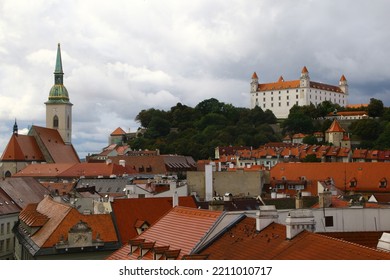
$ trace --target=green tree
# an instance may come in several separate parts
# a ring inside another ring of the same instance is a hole
[[[383,131],[379,136],[375,143],[375,147],[376,147],[379,149],[390,149],[390,123],[387,123],[384,130]]]
[[[365,119],[361,120],[358,120],[351,124],[350,129],[353,134],[358,136],[363,140],[373,141],[378,138],[379,134],[380,134],[381,130],[379,122],[373,119]]]
[[[368,115],[373,118],[380,117],[383,115],[384,111],[384,106],[382,101],[374,98],[371,98],[367,109],[368,111]]]

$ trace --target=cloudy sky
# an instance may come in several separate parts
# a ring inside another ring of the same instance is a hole
[[[65,84],[73,104],[73,143],[81,158],[87,154],[99,151],[107,144],[109,134],[118,127],[135,132],[139,124],[133,119],[142,109],[155,108],[167,110],[178,102],[190,106],[212,97],[238,107],[249,107],[249,84],[252,73],[256,71],[261,82],[275,82],[282,74],[285,80],[298,79],[303,65],[307,66],[312,80],[336,85],[344,73],[350,86],[349,104],[368,103],[371,97],[382,100],[386,106],[390,106],[390,33],[389,0],[368,1],[356,0],[325,1],[321,0],[249,0],[245,1],[115,0],[108,1],[86,0],[33,0],[0,0],[0,153],[4,149],[11,135],[15,117],[22,132],[32,125],[45,126],[45,101],[54,82],[53,74],[57,44],[61,44]]]

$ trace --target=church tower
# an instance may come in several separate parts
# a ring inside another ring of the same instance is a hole
[[[66,144],[71,144],[72,132],[72,108],[73,104],[70,102],[68,92],[63,84],[63,80],[64,72],[63,74],[61,55],[60,44],[58,44],[56,62],[54,74],[54,84],[51,89],[49,95],[48,100],[49,101],[45,102],[46,106],[46,127],[48,128],[57,129],[61,136],[63,140]]]

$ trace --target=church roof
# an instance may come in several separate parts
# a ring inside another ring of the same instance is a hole
[[[52,160],[47,159],[46,161],[50,162],[52,161],[56,163],[76,163],[80,162],[79,158],[72,144],[65,144],[61,136],[57,130],[43,127],[36,126],[32,126],[29,132],[29,135],[34,135],[37,140],[37,142],[42,144],[43,148],[51,158]]]
[[[44,161],[45,159],[34,137],[30,136],[24,135],[13,134],[5,149],[1,158],[1,161]]]

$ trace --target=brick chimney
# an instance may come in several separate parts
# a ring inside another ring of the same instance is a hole
[[[260,206],[259,211],[257,211],[256,216],[256,231],[260,231],[262,230],[273,222],[277,222],[278,220],[278,214],[275,205],[263,205],[265,206]]]
[[[299,209],[295,210],[291,210],[286,219],[286,238],[288,239],[292,239],[298,234],[304,230],[307,230],[313,232],[315,228],[315,220],[312,211],[309,209]]]

